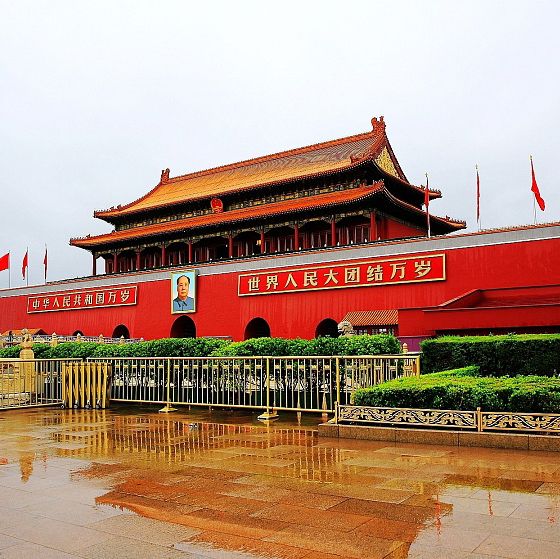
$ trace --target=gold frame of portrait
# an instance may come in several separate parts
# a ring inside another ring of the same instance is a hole
[[[196,312],[197,304],[197,280],[196,282],[197,275],[195,269],[186,269],[182,270],[176,271],[170,273],[170,281],[171,293],[170,302],[171,314],[188,314]],[[194,300],[193,310],[179,311],[174,311],[173,306],[173,300],[177,297],[176,284],[176,278],[183,275],[189,277],[190,284],[189,285],[189,294]]]

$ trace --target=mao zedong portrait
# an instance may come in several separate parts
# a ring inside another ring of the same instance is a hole
[[[190,312],[195,310],[195,301],[194,297],[190,296],[191,288],[191,278],[186,274],[181,274],[174,278],[176,285],[176,296],[173,300],[172,309],[173,312]]]

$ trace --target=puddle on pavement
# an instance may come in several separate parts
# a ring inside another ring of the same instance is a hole
[[[118,408],[114,410],[93,411],[44,409],[5,413],[0,424],[0,485],[17,472],[21,485],[51,481],[68,472],[70,482],[98,484],[95,505],[129,511],[144,517],[190,528],[191,536],[174,547],[190,552],[200,545],[221,550],[246,552],[268,557],[373,557],[404,558],[416,554],[426,557],[478,553],[498,556],[518,536],[518,545],[508,557],[528,557],[554,544],[560,546],[560,459],[556,453],[548,453],[390,444],[370,441],[319,439],[314,428],[321,418],[304,416],[299,423],[294,414],[265,427],[251,414],[183,410],[166,416],[149,410]],[[525,539],[534,543],[528,552],[524,547]]]

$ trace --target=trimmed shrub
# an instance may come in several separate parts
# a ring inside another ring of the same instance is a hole
[[[423,373],[430,373],[443,370],[459,368],[471,365],[478,365],[482,376],[499,376],[515,374],[524,375],[560,376],[560,334],[536,334],[534,335],[475,336],[458,337],[448,336],[422,341],[421,348],[423,353],[422,366]]]
[[[394,336],[384,335],[360,335],[358,336],[334,338],[322,337],[310,340],[278,338],[255,338],[240,342],[229,342],[221,339],[205,338],[171,338],[124,344],[123,345],[92,342],[66,342],[51,348],[48,344],[34,344],[33,348],[36,358],[52,359],[57,358],[118,357],[194,357],[217,356],[270,356],[343,355],[363,355],[396,354],[401,352],[400,344]],[[19,358],[20,346],[0,349],[0,357]]]
[[[220,347],[229,344],[225,340],[206,338],[169,338],[121,345],[92,342],[70,342],[60,343],[55,347],[51,347],[47,344],[33,344],[33,350],[37,359],[76,358],[85,359],[89,357],[203,357],[209,355]],[[20,345],[0,350],[0,357],[18,358],[21,349]]]
[[[458,369],[448,370],[435,373],[431,373],[431,376],[435,378],[457,377],[461,377],[465,376],[474,377],[482,376],[480,372],[480,367],[472,365],[474,366],[469,366]]]
[[[302,340],[303,344],[300,353],[294,355],[303,355],[307,356],[320,355],[325,356],[338,355],[345,350],[342,349],[345,345],[343,340],[347,338],[335,338],[324,336],[309,340]]]
[[[19,358],[20,350],[21,352],[21,347],[19,346],[11,346],[4,348],[0,348],[0,358],[6,358],[10,359],[15,358]],[[32,347],[35,351],[35,346],[37,346],[41,344],[36,344]]]
[[[228,341],[210,338],[170,338],[166,339],[162,339],[145,342],[146,346],[147,355],[155,357],[205,357],[210,355],[221,347],[229,345]]]
[[[359,335],[355,336],[338,338],[341,347],[338,354],[343,355],[368,355],[391,354],[400,354],[402,351],[400,343],[396,337],[389,335]]]
[[[307,341],[300,339],[292,339],[263,337],[261,338],[254,338],[239,342],[233,342],[218,348],[212,354],[212,356],[271,356],[298,355],[302,354],[303,349]]]
[[[293,356],[332,355],[362,355],[395,354],[402,352],[399,342],[394,336],[384,335],[358,335],[358,336],[334,338],[328,337],[321,337],[309,340],[302,339],[268,338],[255,338],[240,342],[234,342],[220,348],[212,354],[216,356],[280,356],[289,355]]]
[[[478,406],[484,411],[507,411],[537,413],[560,413],[560,379],[538,376],[499,377],[499,378],[477,376],[477,369],[471,367],[462,369],[423,375],[417,378],[407,378],[395,380],[369,388],[357,390],[354,395],[355,405],[434,409],[475,410]]]
[[[36,356],[37,358],[48,359],[54,359],[75,358],[84,359],[93,356],[95,349],[99,344],[96,342],[82,342],[78,343],[74,342],[59,343],[56,347],[45,346],[48,348]]]

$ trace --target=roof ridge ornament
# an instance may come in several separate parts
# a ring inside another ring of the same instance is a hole
[[[384,116],[380,116],[379,118],[374,116],[371,120],[372,128],[373,132],[384,132],[386,127],[385,121],[384,120]]]
[[[352,165],[374,156],[378,155],[379,149],[379,145],[376,143],[365,148],[363,151],[350,155],[350,161]],[[386,126],[384,120],[384,116],[374,117],[371,120],[372,128],[372,132],[367,134],[375,136],[384,135]],[[395,172],[394,175],[398,177],[398,173]]]
[[[168,182],[169,182],[170,174],[170,170],[171,169],[167,168],[161,171],[161,173],[160,184],[164,184]]]

